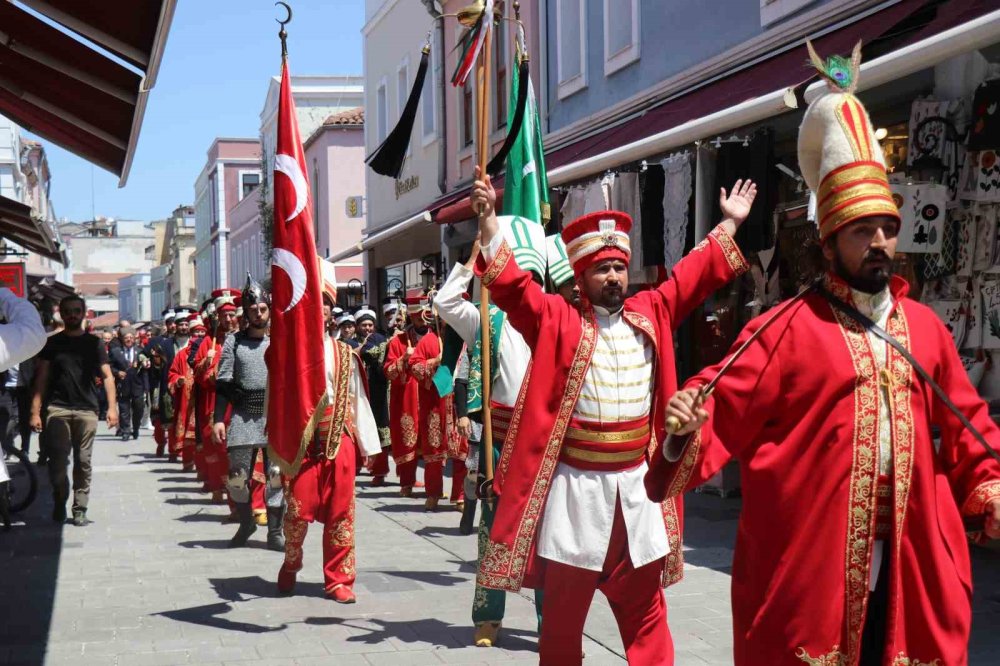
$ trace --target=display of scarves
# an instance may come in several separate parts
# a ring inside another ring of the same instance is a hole
[[[965,125],[968,109],[964,100],[940,100],[927,98],[915,100],[912,104],[909,125],[909,142],[907,156],[908,165],[912,167],[915,161],[922,158],[934,158],[940,161],[945,173],[940,183],[948,186],[948,202],[955,202],[957,197],[959,182],[966,156],[966,150],[950,131],[948,123],[955,128],[960,128]],[[947,122],[931,121],[921,125],[930,118],[944,118]]]
[[[693,191],[693,182],[690,155],[686,152],[663,159],[661,165],[664,171],[663,214],[664,265],[668,274],[683,257],[689,221],[690,201]]]

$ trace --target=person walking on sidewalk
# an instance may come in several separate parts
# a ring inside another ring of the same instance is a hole
[[[116,380],[116,391],[122,440],[137,439],[143,414],[147,381],[145,364],[135,343],[135,334],[132,328],[121,328],[119,332],[120,345],[109,347],[109,362]]]
[[[60,524],[66,520],[66,503],[69,497],[68,462],[71,452],[73,456],[73,523],[81,527],[88,523],[87,512],[91,481],[91,457],[98,419],[98,400],[93,388],[96,380],[101,377],[108,403],[107,422],[112,429],[118,426],[118,412],[114,380],[104,346],[100,338],[85,332],[83,328],[86,306],[84,299],[76,295],[64,297],[58,306],[65,329],[49,338],[37,361],[31,412],[31,426],[34,431],[41,432],[43,425],[41,409],[44,400],[48,406],[45,417],[45,447],[54,501],[53,520]]]
[[[268,375],[265,354],[269,345],[270,295],[249,276],[241,297],[241,303],[248,325],[246,331],[228,335],[223,343],[217,370],[213,437],[216,443],[226,442],[229,461],[227,487],[229,495],[235,506],[240,526],[230,542],[232,548],[244,546],[257,528],[251,502],[254,466],[258,451],[267,447],[266,422],[266,391]],[[267,510],[267,545],[270,550],[284,551],[285,546],[282,528],[284,505],[280,472],[265,459],[265,499]],[[225,421],[228,407],[232,408],[229,426]]]
[[[323,312],[328,328],[323,340],[328,402],[310,441],[302,444],[303,463],[294,477],[285,481],[289,508],[285,529],[285,558],[278,573],[277,588],[280,593],[289,595],[295,588],[297,573],[303,567],[303,546],[310,521],[323,523],[323,567],[325,594],[335,602],[345,604],[356,603],[353,587],[356,575],[355,534],[355,491],[356,457],[360,453],[363,461],[381,451],[378,429],[368,401],[363,366],[357,354],[347,343],[333,339],[329,326],[333,306],[336,301],[336,278],[332,263],[320,260],[323,279]]]

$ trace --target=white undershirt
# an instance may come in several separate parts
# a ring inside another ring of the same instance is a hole
[[[372,456],[377,455],[381,452],[381,445],[376,424],[361,377],[360,359],[352,352],[352,370],[349,382],[349,404],[352,420],[355,426],[359,446],[364,455]],[[325,349],[325,363],[327,383],[327,392],[331,400],[335,399],[334,390],[337,382],[334,373],[334,341],[330,335],[324,335]]]
[[[878,431],[879,435],[878,460],[879,475],[891,475],[893,469],[892,448],[892,433],[888,389],[879,382],[878,419]],[[852,289],[852,298],[857,309],[871,319],[881,328],[885,329],[893,304],[893,300],[887,286],[881,293],[870,294]],[[869,585],[870,591],[874,591],[881,570],[884,548],[884,540],[874,540]],[[886,367],[888,352],[888,344],[869,330],[867,336],[880,372]]]

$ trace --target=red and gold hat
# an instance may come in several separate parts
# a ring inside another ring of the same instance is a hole
[[[216,313],[221,313],[229,311],[234,312],[237,308],[241,299],[241,294],[240,290],[229,288],[218,289],[212,292]]]
[[[894,202],[888,182],[884,155],[876,137],[867,111],[854,94],[857,87],[861,56],[861,45],[859,41],[850,59],[833,56],[824,61],[817,55],[811,44],[807,45],[812,63],[827,82],[830,90],[814,101],[806,111],[799,131],[798,152],[800,168],[804,179],[817,198],[817,221],[821,243],[845,225],[863,218],[875,216],[888,216],[900,219],[898,208]]]
[[[574,274],[580,276],[589,267],[600,261],[608,259],[620,259],[624,262],[629,263],[631,253],[628,233],[632,226],[632,219],[628,214],[617,211],[598,211],[583,216],[573,221],[563,229],[561,234]]]
[[[425,298],[423,295],[407,296],[405,300],[407,315],[415,315],[421,313],[423,309],[423,302]]]
[[[207,328],[202,318],[199,313],[195,313],[190,315],[187,319],[189,323],[189,327],[192,332],[199,329],[207,331]]]

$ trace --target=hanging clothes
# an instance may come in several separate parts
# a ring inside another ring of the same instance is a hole
[[[584,214],[585,208],[585,193],[583,187],[572,187],[566,192],[560,212],[562,219],[562,226],[564,227]]]
[[[629,234],[630,245],[632,249],[631,259],[629,265],[629,279],[631,284],[652,284],[656,282],[657,272],[655,268],[647,268],[642,246],[642,229],[644,222],[642,218],[641,201],[640,174],[633,172],[618,173],[614,180],[611,189],[611,206],[613,210],[625,212],[632,218],[633,224]]]
[[[773,247],[775,243],[775,237],[772,212],[776,198],[777,172],[774,167],[774,131],[770,128],[764,128],[750,137],[746,146],[741,142],[723,143],[718,150],[716,166],[712,222],[717,222],[722,217],[718,199],[719,188],[725,188],[728,194],[737,180],[749,178],[756,183],[758,192],[755,204],[736,235],[737,244],[744,253],[755,252]]]
[[[640,208],[642,221],[641,238],[641,249],[644,267],[656,267],[659,263],[659,258],[664,256],[664,247],[663,230],[665,221],[663,203],[665,180],[665,172],[661,165],[657,164],[648,166],[647,170],[640,174]]]
[[[686,152],[668,157],[661,162],[664,175],[663,214],[664,218],[663,235],[663,263],[668,274],[683,256],[687,238],[690,215],[690,202],[693,191],[693,178],[690,155]]]

